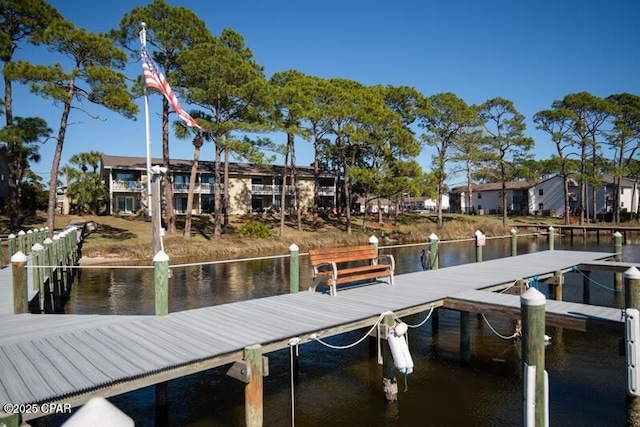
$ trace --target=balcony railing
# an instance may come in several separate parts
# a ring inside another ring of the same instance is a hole
[[[141,181],[130,181],[112,180],[112,191],[123,192],[138,192],[142,191],[143,186]]]
[[[320,186],[318,189],[318,194],[321,196],[333,196],[337,193],[336,192],[335,186]]]
[[[196,183],[194,190],[195,193],[206,194],[214,192],[214,185],[210,183],[199,183],[201,184]],[[187,193],[189,190],[189,183],[173,183],[173,189],[175,193]]]

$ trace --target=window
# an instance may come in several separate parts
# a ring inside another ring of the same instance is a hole
[[[137,174],[133,172],[126,172],[120,171],[122,172],[116,172],[115,175],[115,179],[119,181],[136,181],[137,179]]]
[[[123,213],[133,213],[134,198],[130,196],[119,196],[116,198],[117,208],[118,212]]]
[[[175,200],[175,204],[174,208],[175,212],[180,213],[186,213],[187,209],[187,198],[181,197],[176,197]]]
[[[480,199],[482,198],[482,195],[479,191],[477,194],[477,198]]]
[[[539,189],[538,192],[539,196],[543,196],[544,192],[543,189]]]
[[[543,209],[543,205],[544,205],[543,203],[539,203],[539,210],[542,211]]]
[[[478,209],[482,209],[482,205],[479,204],[477,208]]]

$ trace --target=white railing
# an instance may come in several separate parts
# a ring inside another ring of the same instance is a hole
[[[112,191],[136,192],[142,191],[142,182],[138,181],[128,181],[112,180]]]

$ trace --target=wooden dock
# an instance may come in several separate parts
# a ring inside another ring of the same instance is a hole
[[[546,251],[525,255],[396,276],[394,286],[378,283],[341,290],[333,297],[325,293],[301,292],[173,313],[163,316],[121,316],[0,314],[0,403],[69,403],[73,406],[82,405],[95,395],[108,397],[241,360],[246,347],[260,343],[263,354],[288,347],[292,337],[305,344],[315,336],[323,338],[374,325],[382,313],[390,311],[401,317],[442,306],[454,308],[463,301],[479,301],[488,296],[500,295],[503,313],[508,313],[518,305],[517,298],[485,291],[505,289],[519,279],[535,277],[551,277],[557,271],[570,272],[574,266],[611,258],[613,253],[574,251]],[[557,302],[554,316],[573,318],[567,325],[581,323],[586,331],[597,321],[611,328],[618,328],[620,310]],[[494,300],[483,307],[495,307],[498,303]],[[24,420],[39,416],[26,414]],[[2,288],[9,286],[11,282],[3,281]]]

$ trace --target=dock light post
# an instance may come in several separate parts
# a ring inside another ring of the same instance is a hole
[[[548,249],[550,250],[554,250],[554,229],[551,225],[548,229],[548,233],[547,237],[548,243]]]
[[[429,236],[430,246],[430,258],[429,263],[430,261],[431,270],[438,270],[439,266],[438,265],[438,254],[439,240],[438,236],[434,233]]]
[[[546,298],[541,292],[534,288],[529,288],[521,297],[522,341],[522,350],[524,366],[524,385],[523,389],[524,405],[524,425],[528,427],[539,426],[548,426],[548,397],[547,393],[548,387],[545,369],[545,316]]]
[[[517,256],[517,230],[514,228],[510,230],[511,254],[511,256]]]
[[[299,247],[295,243],[290,245],[289,249],[290,253],[290,293],[299,293]]]

